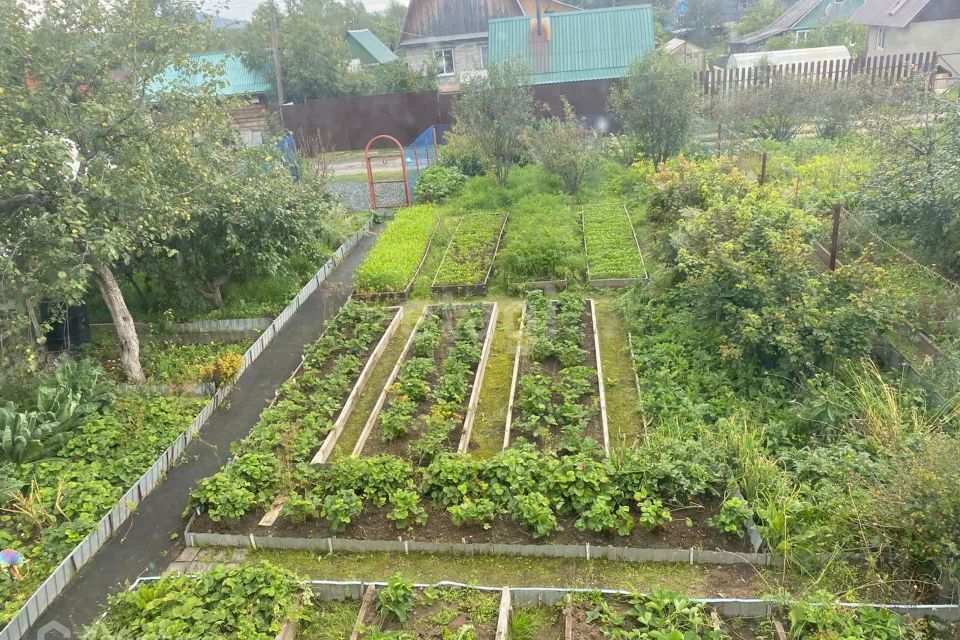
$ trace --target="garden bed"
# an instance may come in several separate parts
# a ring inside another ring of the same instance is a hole
[[[359,639],[378,637],[377,632],[401,632],[419,640],[446,640],[451,638],[467,640],[506,640],[506,619],[501,627],[500,620],[508,615],[509,591],[465,589],[451,586],[413,586],[396,577],[386,584],[378,587],[371,585],[364,597],[351,637]]]
[[[487,291],[495,259],[499,249],[508,218],[506,214],[480,214],[461,218],[442,259],[431,288],[432,294],[440,296],[484,295]]]
[[[435,237],[441,221],[435,208],[427,205],[402,211],[391,221],[357,272],[355,296],[360,300],[371,301],[405,301],[409,296],[414,283],[427,260]]]
[[[365,426],[353,451],[353,455],[376,455],[385,453],[413,459],[428,459],[440,451],[447,450],[467,451],[484,372],[494,334],[498,306],[495,302],[475,305],[433,305],[425,307]],[[379,437],[370,438],[375,432]]]
[[[609,454],[610,449],[602,371],[596,327],[594,300],[582,300],[573,296],[563,296],[558,300],[547,301],[540,292],[532,292],[527,296],[511,386],[511,393],[504,436],[504,450],[522,437],[532,440],[542,446],[556,446],[563,438],[577,440],[591,438]],[[565,448],[570,448],[570,443],[559,443]]]
[[[626,536],[577,530],[573,516],[557,518],[562,530],[540,538],[509,518],[498,518],[487,529],[482,525],[455,525],[447,511],[431,503],[425,503],[426,525],[405,528],[397,540],[398,530],[387,517],[391,507],[370,506],[352,520],[346,532],[334,532],[326,520],[316,519],[298,523],[282,516],[268,531],[259,526],[259,513],[252,513],[235,520],[214,522],[205,514],[197,515],[188,526],[187,539],[191,547],[200,545],[333,551],[410,553],[415,552],[457,555],[493,555],[531,557],[581,558],[636,562],[670,562],[716,564],[747,564],[766,566],[774,560],[768,553],[754,553],[748,539],[723,534],[706,523],[719,511],[716,503],[676,510],[673,520],[651,530],[638,525]]]
[[[581,222],[584,239],[584,248],[587,258],[587,269],[588,285],[597,288],[623,288],[648,277],[638,238],[625,206],[618,204],[598,205],[581,208]]]

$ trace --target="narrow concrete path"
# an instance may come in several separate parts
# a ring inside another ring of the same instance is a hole
[[[140,506],[123,528],[99,551],[48,610],[27,636],[29,640],[63,640],[70,637],[51,630],[39,639],[37,631],[54,621],[71,629],[73,638],[98,615],[110,595],[124,588],[142,575],[159,575],[183,550],[184,512],[188,506],[190,489],[200,480],[216,472],[229,459],[231,443],[244,437],[256,423],[261,412],[273,397],[280,384],[290,376],[300,362],[304,346],[320,336],[324,321],[337,313],[352,291],[355,272],[372,246],[382,225],[360,242],[328,279],[309,298],[238,382],[225,407],[215,413],[166,478]]]

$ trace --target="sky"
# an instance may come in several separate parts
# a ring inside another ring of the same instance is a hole
[[[249,19],[255,8],[265,0],[204,0],[204,6],[211,13],[219,9],[219,14],[224,17],[233,19],[244,20]],[[361,0],[369,11],[375,11],[385,8],[389,0]]]

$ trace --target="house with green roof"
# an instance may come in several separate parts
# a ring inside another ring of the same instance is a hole
[[[374,34],[369,29],[347,30],[347,42],[351,57],[350,68],[354,69],[385,64],[395,61],[399,58]]]
[[[729,41],[729,48],[731,53],[751,52],[763,49],[768,39],[788,33],[793,36],[796,46],[803,47],[811,30],[832,22],[848,22],[850,18],[863,4],[865,0],[797,0],[785,8],[784,12],[770,24],[763,28],[751,33],[737,35]]]
[[[539,22],[536,16],[489,20],[489,36],[490,60],[502,62],[519,56],[530,68],[534,84],[544,84],[618,78],[624,77],[631,64],[654,49],[655,43],[652,6],[648,5],[635,5],[623,7],[576,11],[541,16]]]
[[[192,71],[186,72],[184,66],[171,65],[151,83],[150,92],[158,92],[173,86],[198,89],[211,83],[216,83],[216,93],[221,96],[242,99],[242,104],[230,113],[235,128],[247,146],[260,145],[268,128],[268,95],[274,91],[272,82],[259,70],[246,66],[238,55],[226,52],[209,52],[190,55],[187,67]]]

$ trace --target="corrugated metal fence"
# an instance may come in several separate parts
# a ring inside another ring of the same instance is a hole
[[[127,491],[115,507],[102,518],[94,530],[65,558],[25,604],[18,613],[0,632],[0,640],[21,640],[54,600],[81,569],[130,516],[136,508],[156,487],[196,435],[230,393],[232,387],[224,387],[219,390],[195,418],[193,422],[161,456],[136,484]],[[240,371],[241,375],[259,356],[302,305],[370,229],[372,221],[368,221],[358,232],[348,239],[306,285],[245,353]]]

